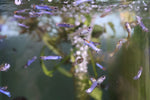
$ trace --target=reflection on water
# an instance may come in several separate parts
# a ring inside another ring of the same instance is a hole
[[[131,1],[127,2],[119,1],[118,2],[100,1],[95,2],[90,0],[89,1],[79,0],[70,2],[64,1],[53,1],[47,2],[46,0],[34,1],[24,1],[18,6],[14,4],[14,1],[6,1],[2,0],[0,3],[0,39],[1,37],[0,46],[0,64],[9,63],[11,66],[7,72],[0,72],[1,82],[0,86],[8,86],[8,90],[11,93],[13,100],[17,100],[18,95],[22,99],[26,98],[29,100],[44,100],[48,99],[59,100],[63,99],[66,100],[75,100],[73,99],[82,100],[92,99],[99,100],[149,100],[150,98],[149,94],[150,90],[149,83],[150,83],[149,74],[149,26],[150,28],[149,19],[149,2],[139,1]],[[63,58],[61,60],[45,61],[39,58],[41,56],[59,56]],[[30,64],[25,70],[24,67],[35,55],[36,57],[35,62]],[[6,100],[9,98],[2,94],[0,96],[1,100]],[[107,78],[104,82],[98,79],[103,76]],[[141,65],[142,71],[137,74],[140,68]],[[137,75],[137,80],[134,80],[135,75]],[[86,93],[86,90],[90,90],[90,93]],[[97,68],[96,63],[101,65]],[[90,81],[91,76],[93,80]],[[3,36],[7,35],[7,37]]]

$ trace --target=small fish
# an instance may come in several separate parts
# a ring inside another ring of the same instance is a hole
[[[104,70],[105,70],[107,69],[98,63],[95,64],[101,69]]]
[[[88,94],[92,92],[95,88],[96,86],[101,84],[106,78],[105,76],[101,76],[101,77],[96,80],[98,81],[93,81],[93,82],[90,88],[86,90],[86,94],[87,92]]]
[[[132,37],[131,36],[131,27],[129,23],[127,22],[125,22],[125,26],[128,33],[128,38]]]
[[[90,2],[88,1],[92,2],[94,0],[76,0],[75,3],[76,6],[80,4],[86,2]]]
[[[139,79],[142,73],[143,69],[144,68],[140,67],[140,70],[139,70],[137,75],[132,79],[136,80]]]
[[[4,64],[0,65],[0,71],[6,71],[10,68],[10,64],[4,63],[6,64],[2,65]]]
[[[46,10],[50,11],[55,10],[58,8],[56,7],[52,7],[45,5],[33,5],[34,10],[35,9],[42,10]]]
[[[58,60],[63,58],[60,56],[41,56],[40,59],[45,60]]]
[[[136,16],[137,21],[140,26],[141,27],[143,31],[148,32],[148,27],[147,29],[141,20],[142,18],[140,16]]]
[[[32,17],[38,17],[42,15],[36,12],[32,11],[30,13],[29,11],[29,15],[32,19]]]
[[[24,10],[20,10],[14,11],[14,14],[18,14],[23,13],[27,11],[29,11],[29,9],[22,9]]]
[[[20,5],[22,2],[22,0],[15,0],[15,4],[18,5]]]
[[[101,51],[102,50],[98,48],[92,43],[94,42],[91,42],[85,39],[83,39],[86,45],[87,45],[97,52],[97,53]]]
[[[92,29],[92,27],[88,26],[90,27],[85,27],[81,29],[80,29],[75,32],[71,34],[69,34],[69,37],[72,37],[78,35],[83,35],[91,31]]]
[[[28,61],[24,67],[25,68],[26,68],[32,64],[37,58],[35,55],[32,59],[28,60]]]
[[[15,18],[20,19],[25,19],[27,18],[20,15],[14,15]]]
[[[53,13],[48,11],[40,10],[40,12],[36,12],[37,14],[42,15],[44,14],[53,15]]]
[[[56,26],[62,27],[73,28],[74,26],[74,25],[63,23],[56,23]]]
[[[26,25],[21,23],[18,23],[19,26],[23,27],[28,29],[30,27]]]
[[[11,96],[10,92],[7,91],[6,92],[2,86],[0,89],[0,92],[8,96],[8,97],[12,97]]]
[[[8,38],[7,37],[7,35],[0,35],[0,39]]]
[[[124,39],[119,40],[119,42],[117,42],[115,50],[111,53],[110,52],[110,57],[111,57],[122,47],[123,43],[125,43],[129,40],[126,38]]]

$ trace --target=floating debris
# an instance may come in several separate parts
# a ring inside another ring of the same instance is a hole
[[[94,80],[93,83],[90,88],[86,90],[86,93],[90,93],[94,90],[96,86],[101,84],[106,78],[105,76],[101,76],[101,77],[97,79],[97,81]]]
[[[41,56],[40,59],[45,60],[59,60],[63,58],[60,56]]]
[[[10,68],[10,64],[6,63],[3,65],[4,64],[0,65],[0,71],[6,71]]]
[[[143,69],[144,68],[140,67],[140,70],[139,70],[137,75],[132,79],[136,80],[139,79],[142,73]]]
[[[0,92],[8,96],[8,97],[12,97],[11,96],[10,92],[6,91],[7,87],[5,86],[6,87],[1,87],[0,90]]]
[[[101,69],[104,70],[105,70],[107,69],[98,63],[95,64]]]
[[[37,58],[35,55],[32,59],[28,60],[27,64],[23,67],[26,68],[32,64]]]

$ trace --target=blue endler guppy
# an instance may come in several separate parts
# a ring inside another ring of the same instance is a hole
[[[37,58],[35,55],[32,59],[28,60],[27,64],[23,67],[26,68],[32,64]]]
[[[0,90],[0,92],[8,96],[8,97],[12,97],[11,96],[10,92],[4,90],[8,89],[6,88],[8,87],[4,88],[6,87],[1,87]]]
[[[45,60],[59,60],[63,58],[60,56],[41,56],[40,59]]]
[[[107,69],[98,63],[95,64],[101,69],[104,70],[105,70]]]
[[[139,70],[137,75],[132,79],[136,80],[139,79],[142,73],[143,69],[144,68],[140,67],[140,70]]]
[[[93,82],[90,88],[86,90],[86,93],[90,93],[94,90],[96,86],[101,84],[106,78],[107,77],[103,75],[102,77],[101,75],[101,77],[97,79],[97,81],[92,79],[92,83]]]

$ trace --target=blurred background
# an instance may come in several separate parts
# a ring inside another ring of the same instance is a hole
[[[150,100],[150,79],[149,52],[150,54],[149,42],[150,32],[146,32],[138,25],[131,27],[131,34],[130,38],[125,26],[125,22],[136,23],[136,16],[142,17],[142,21],[146,27],[150,30],[150,10],[149,6],[150,2],[145,0],[134,1],[130,0],[94,0],[77,5],[77,1],[72,0],[68,1],[64,0],[43,0],[22,0],[21,5],[16,5],[14,0],[0,0],[0,35],[5,35],[8,37],[0,40],[0,64],[9,63],[11,66],[9,70],[5,72],[0,72],[0,86],[8,86],[8,91],[11,93],[12,97],[10,98],[1,93],[0,96],[0,100]],[[43,14],[33,17],[29,16],[29,12],[40,12],[36,9],[34,9],[34,5],[46,5],[58,8],[51,11],[53,15]],[[90,77],[98,78],[103,75],[107,76],[106,79],[101,85],[97,86],[91,94],[88,94],[84,91],[89,88],[92,84]],[[102,49],[102,54],[97,53],[89,47],[85,46],[83,42],[83,39],[101,43],[98,48]],[[62,56],[63,60],[47,61],[40,60],[40,56],[44,56],[53,55],[57,55]],[[119,40],[127,38],[128,36],[128,42],[123,44],[121,48],[116,50],[116,46]],[[32,59],[33,56],[37,56],[37,60],[25,69],[24,67],[29,59]],[[72,28],[66,28],[57,26],[56,23],[67,23],[75,26]],[[141,66],[144,68],[140,78],[137,80],[133,80],[133,78],[138,72]],[[106,71],[99,69],[94,63],[99,63],[107,69]],[[80,55],[84,61],[76,65],[74,63]],[[28,8],[29,11],[20,14],[14,12]],[[92,27],[91,31],[87,33],[82,30],[87,27]],[[18,15],[26,17],[28,19],[15,18],[14,15]],[[28,28],[19,26],[18,23],[22,23],[28,26]],[[107,13],[107,9],[111,9],[111,11]],[[109,56],[114,53],[112,57]],[[105,17],[99,17],[103,15]]]

